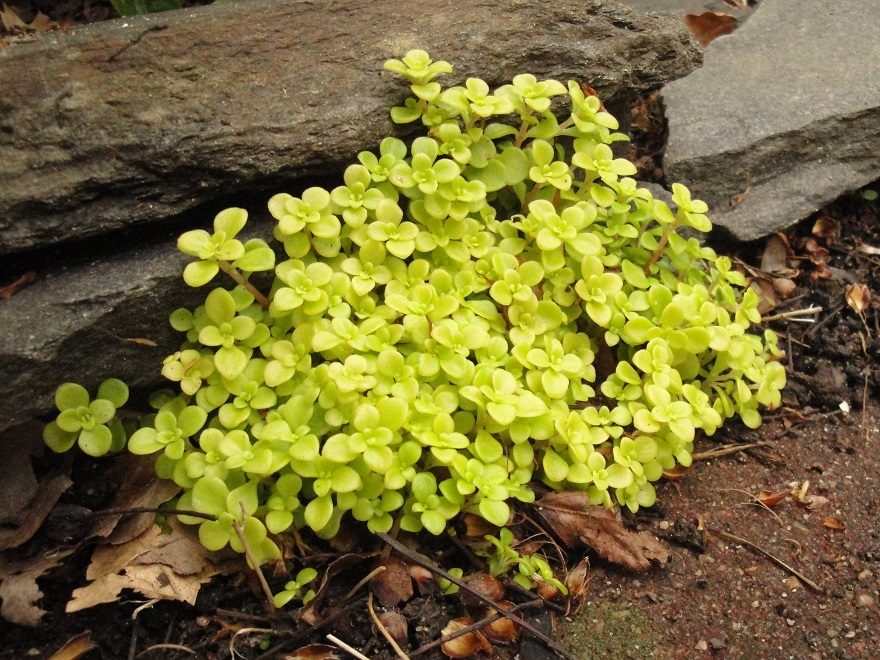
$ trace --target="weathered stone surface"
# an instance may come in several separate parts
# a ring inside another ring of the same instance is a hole
[[[747,241],[790,226],[848,190],[859,188],[880,176],[880,40],[880,11],[857,0],[786,2],[782,0],[763,0],[749,21],[730,36],[719,38],[707,47],[704,66],[687,77],[664,86],[663,94],[670,131],[664,163],[667,179],[686,183],[696,196],[710,203],[712,220],[739,238]]]
[[[647,16],[611,1],[563,0],[551,3],[512,0],[501,7],[493,0],[386,0],[382,2],[248,2],[178,11],[102,23],[44,35],[34,43],[14,45],[0,53],[0,254],[97,234],[179,213],[216,195],[334,170],[393,130],[387,110],[406,95],[398,78],[382,71],[383,60],[417,47],[456,64],[455,81],[476,74],[498,84],[521,72],[587,81],[608,100],[657,86],[696,68],[701,56],[681,22],[670,16]]]
[[[63,381],[81,382],[92,391],[101,380],[113,376],[122,378],[135,387],[158,382],[163,358],[180,343],[182,337],[167,324],[168,313],[185,303],[192,304],[207,292],[188,289],[179,276],[187,258],[175,251],[174,241],[47,274],[9,299],[0,303],[0,378],[4,393],[0,401],[0,430],[52,408],[52,392]]]

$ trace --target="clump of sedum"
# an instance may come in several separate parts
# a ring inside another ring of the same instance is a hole
[[[187,336],[181,350],[166,359],[162,373],[181,387],[127,442],[130,452],[157,455],[157,472],[185,489],[178,506],[216,516],[214,521],[187,517],[207,548],[243,547],[234,530],[239,524],[258,563],[280,555],[273,537],[296,526],[330,538],[346,516],[384,533],[393,527],[440,534],[459,512],[470,511],[501,527],[509,522],[512,501],[532,502],[534,481],[558,490],[586,490],[592,503],[637,508],[655,503],[654,481],[677,464],[689,466],[697,433],[712,434],[727,419],[738,415],[750,428],[760,425],[759,406],[777,407],[785,377],[773,332],[751,330],[759,322],[758,297],[726,259],[693,237],[711,228],[706,205],[674,183],[672,208],[636,183],[634,164],[613,154],[612,143],[626,139],[600,101],[577,85],[522,74],[495,90],[477,78],[445,89],[437,79],[453,69],[419,50],[384,65],[409,81],[412,96],[391,111],[394,122],[421,122],[425,133],[408,144],[391,136],[346,169],[340,186],[277,194],[268,201],[277,245],[237,239],[248,215],[243,209],[225,209],[215,220],[214,231],[192,230],[180,236],[179,249],[196,258],[183,273],[190,286],[209,285],[221,270],[233,279],[232,289],[214,285],[201,306],[171,314],[172,325]],[[68,387],[58,398],[62,414],[50,433],[54,448],[67,449],[75,438],[91,453],[110,444],[109,406]],[[250,281],[252,272],[275,270],[271,288],[263,292]]]

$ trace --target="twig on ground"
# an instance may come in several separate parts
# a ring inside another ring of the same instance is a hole
[[[356,594],[357,592],[375,576],[387,570],[387,567],[383,565],[375,568],[350,589],[342,599],[342,601],[346,601]]]
[[[240,655],[235,650],[235,641],[239,635],[254,633],[258,633],[265,634],[274,632],[274,630],[270,628],[266,628],[246,627],[247,628],[242,628],[234,633],[229,642],[229,649],[231,657],[233,660]]]
[[[728,444],[708,451],[694,453],[692,456],[693,461],[714,459],[725,456],[749,449],[768,445],[768,442],[760,441],[759,442],[738,444]]]
[[[722,530],[710,529],[708,531],[728,540],[738,543],[759,554],[770,560],[799,579],[809,587],[818,593],[824,594],[825,590],[815,582],[768,551],[748,540]]]
[[[359,660],[370,660],[369,658],[358,651],[332,634],[328,634],[326,637],[327,639]]]
[[[275,610],[274,597],[266,579],[261,569],[252,552],[241,525],[237,520],[233,520],[232,526],[242,545],[248,560],[257,576],[263,591],[267,599],[268,611],[274,615]],[[242,509],[244,514],[244,507],[242,503]]]
[[[549,648],[568,660],[575,660],[572,656],[560,646],[547,636],[521,617],[487,597],[471,588],[465,583],[417,553],[411,550],[395,539],[384,533],[377,533],[377,536],[400,553],[412,561],[437,574],[454,584],[467,591],[490,607],[502,613],[545,644]]]
[[[94,511],[88,515],[91,517],[104,517],[118,515],[137,515],[150,513],[166,515],[187,516],[199,518],[211,521],[217,521],[216,515],[191,510],[179,509],[168,509],[160,507],[123,507]]]
[[[377,615],[373,607],[373,594],[370,593],[367,600],[367,607],[370,615],[374,623],[381,634],[392,647],[400,660],[410,660],[409,656],[403,651]]]
[[[130,640],[128,656],[128,660],[133,660],[137,656],[136,652],[138,639],[139,625],[135,618],[132,625],[132,632]]]
[[[341,607],[318,622],[280,642],[276,647],[268,650],[256,658],[256,660],[268,660],[276,657],[283,653],[288,649],[293,647],[302,640],[334,622],[354,609],[366,601],[366,597],[362,597]]]
[[[768,511],[776,519],[780,526],[784,526],[784,523],[780,517],[767,505],[756,496],[743,489],[735,488],[722,488],[716,490],[723,491],[728,491],[741,493],[751,498],[752,502],[739,502],[734,506],[743,505],[747,505],[758,506]]]
[[[160,650],[173,650],[183,652],[192,655],[197,655],[196,651],[184,645],[169,643],[163,643],[159,644],[155,644],[140,652],[135,657],[141,657],[153,651]]]
[[[475,568],[480,571],[487,571],[488,562],[474,553],[472,549],[459,538],[457,534],[452,532],[451,530],[447,530],[447,537],[468,559]]]
[[[789,311],[769,316],[762,317],[761,322],[764,323],[772,321],[787,319],[806,321],[812,323],[816,321],[813,319],[804,319],[800,317],[809,316],[823,312],[823,308],[818,306],[812,306],[812,307]]]
[[[846,306],[846,303],[844,302],[831,309],[831,311],[822,319],[804,333],[804,337],[810,337],[827,324]]]
[[[491,623],[506,616],[503,613],[496,611],[496,612],[481,619],[469,625],[459,629],[447,635],[425,644],[414,651],[410,656],[413,657],[423,654],[433,649],[468,633],[478,630]],[[538,597],[531,601],[516,605],[510,609],[511,612],[520,610],[539,605],[543,603],[543,599]]]

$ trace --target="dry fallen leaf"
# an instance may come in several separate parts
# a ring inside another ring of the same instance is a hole
[[[585,599],[591,578],[590,564],[588,558],[584,557],[567,575],[565,582],[568,589],[570,598],[575,601],[575,609],[579,608]]]
[[[340,650],[336,647],[322,644],[314,644],[299,648],[291,654],[283,656],[283,660],[340,660],[344,656],[339,655]]]
[[[763,315],[776,308],[779,303],[779,298],[775,286],[766,276],[762,275],[752,281],[750,285],[752,289],[756,290],[760,296],[758,307],[758,311]]]
[[[139,456],[127,454],[116,459],[107,477],[121,484],[108,508],[115,509],[142,508],[155,508],[172,498],[180,489],[174,482],[157,478],[155,474],[154,459],[149,456]],[[152,526],[156,514],[147,513],[127,516],[117,515],[100,517],[91,530],[90,536],[105,538],[112,544],[122,544],[134,539]]]
[[[375,575],[370,581],[371,590],[379,601],[385,607],[394,607],[399,603],[408,601],[413,595],[413,589],[412,578],[406,565],[398,557],[391,555],[380,565],[385,566],[385,570]]]
[[[480,631],[473,631],[464,634],[443,644],[440,648],[444,654],[452,658],[470,658],[480,651],[490,653],[493,648],[485,636]],[[450,621],[442,631],[443,636],[452,634],[474,623],[470,617],[463,617]]]
[[[762,255],[760,269],[765,272],[770,273],[777,273],[786,269],[789,265],[790,248],[787,239],[783,234],[777,233],[768,237],[764,251]]]
[[[501,581],[494,577],[486,573],[472,573],[466,577],[463,581],[469,588],[469,590],[462,590],[459,595],[462,601],[466,607],[475,609],[485,607],[485,602],[476,596],[472,591],[494,602],[501,600],[505,594],[505,588]]]
[[[362,567],[365,559],[364,555],[352,553],[340,556],[329,565],[325,571],[315,595],[300,611],[299,618],[310,625],[315,625],[323,619],[320,609],[326,596],[330,579],[338,574],[354,567]]]
[[[90,639],[90,632],[86,631],[77,635],[70,639],[57,651],[48,660],[77,660],[84,655],[98,646]]]
[[[788,298],[796,291],[797,287],[796,283],[791,279],[783,277],[778,277],[772,279],[774,291],[783,298]]]
[[[36,280],[36,273],[32,271],[26,273],[10,284],[2,287],[0,287],[0,300],[5,300],[11,297]]]
[[[4,4],[0,8],[0,24],[7,32],[19,32],[23,31],[36,32],[48,31],[56,28],[60,25],[52,20],[46,15],[39,11],[30,23],[26,22],[16,13],[14,9]]]
[[[481,517],[471,513],[465,513],[462,517],[465,527],[465,536],[471,539],[476,539],[483,540],[488,535],[496,535],[499,529]]]
[[[845,287],[845,297],[848,305],[856,312],[861,315],[867,307],[871,298],[871,291],[864,283],[855,283]]]
[[[378,617],[382,625],[395,641],[402,646],[406,646],[408,638],[408,624],[407,620],[400,612],[392,610],[382,613]]]
[[[701,14],[685,14],[684,20],[693,35],[701,46],[705,47],[715,39],[721,36],[729,34],[733,32],[737,25],[737,19],[731,15],[721,12],[713,12],[709,11]]]
[[[865,244],[861,244],[855,249],[859,252],[869,255],[875,256],[880,255],[880,248]]]
[[[839,236],[840,232],[840,225],[836,220],[828,216],[820,216],[815,222],[812,228],[811,233],[815,236],[825,239],[830,246]]]
[[[590,505],[586,493],[579,492],[550,493],[537,502],[539,512],[565,544],[572,547],[582,543],[594,549],[600,556],[609,561],[639,572],[648,570],[653,560],[664,564],[669,558],[669,552],[661,542],[649,533],[634,533],[624,528],[617,512],[600,505]]]
[[[771,507],[783,500],[791,494],[789,490],[770,491],[764,490],[756,496],[756,500],[767,507]]]
[[[510,644],[516,641],[519,635],[519,625],[513,621],[505,617],[500,618],[484,626],[481,630],[486,637],[491,642],[501,644]],[[504,600],[497,603],[505,609],[509,610],[514,607],[514,603]],[[484,617],[496,614],[498,610],[488,609],[483,614]]]
[[[45,611],[36,604],[44,595],[36,583],[37,579],[59,564],[62,559],[73,553],[73,549],[48,553],[17,562],[8,562],[0,556],[0,607],[0,616],[10,622],[15,624],[33,627],[39,625]]]
[[[684,477],[689,472],[691,468],[677,464],[672,468],[667,470],[663,470],[662,475],[664,479],[671,481],[676,481]]]
[[[42,424],[25,423],[8,429],[0,434],[0,443],[5,449],[4,459],[0,464],[0,550],[18,547],[30,539],[41,526],[60,497],[73,484],[66,474],[51,474],[38,483],[31,462],[31,456],[43,452]]]
[[[76,589],[66,607],[66,612],[75,612],[103,603],[115,601],[122,589],[130,588],[149,598],[183,601],[193,605],[201,585],[217,572],[216,567],[207,558],[212,554],[202,546],[192,531],[172,518],[170,522],[171,533],[165,535],[158,525],[153,525],[136,538],[123,544],[99,546],[94,552],[85,576],[92,582],[84,587]]]
[[[846,529],[844,522],[840,518],[834,517],[826,517],[823,522],[824,526],[835,531],[842,531]]]

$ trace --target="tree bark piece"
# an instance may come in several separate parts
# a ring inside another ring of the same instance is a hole
[[[496,85],[521,72],[587,81],[608,101],[659,85],[694,69],[702,58],[681,22],[670,16],[644,15],[612,2],[561,0],[554,3],[438,0],[284,2],[263,0],[197,8],[111,21],[40,35],[35,42],[13,45],[0,53],[0,255],[165,219],[219,195],[332,172],[394,130],[387,112],[408,93],[398,77],[381,71],[383,61],[419,47],[453,63],[457,71],[447,79],[457,83],[474,74]]]

